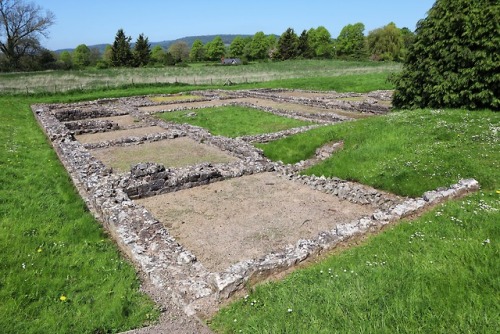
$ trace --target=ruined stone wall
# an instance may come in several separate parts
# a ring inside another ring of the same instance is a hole
[[[241,158],[239,162],[222,165],[205,164],[172,170],[156,164],[147,163],[136,165],[130,173],[115,174],[92,155],[86,147],[74,139],[74,130],[70,130],[60,120],[69,121],[125,112],[129,108],[130,113],[138,112],[128,104],[121,104],[114,100],[101,102],[90,102],[86,111],[84,102],[70,107],[63,105],[33,105],[32,109],[37,119],[90,210],[110,233],[120,247],[161,293],[168,293],[190,314],[206,315],[206,309],[216,309],[221,301],[243,288],[250,282],[255,282],[275,273],[288,269],[311,256],[332,248],[354,236],[378,229],[399,219],[416,214],[448,199],[462,196],[468,192],[477,190],[479,186],[475,180],[463,180],[447,188],[428,192],[418,198],[401,198],[365,186],[339,179],[297,175],[300,166],[286,166],[268,161],[260,152],[244,141],[209,135],[207,131],[197,127],[168,124],[160,121],[156,122],[167,131],[156,139],[162,140],[164,136],[188,136],[198,141],[219,147]],[[372,215],[338,226],[331,230],[320,233],[316,238],[302,240],[258,259],[251,259],[237,263],[221,272],[209,272],[192,253],[177,242],[165,227],[146,210],[130,199],[184,188],[232,177],[273,170],[284,177],[307,185],[319,191],[356,203],[375,206],[379,209]],[[102,112],[95,108],[101,104],[103,108]],[[111,145],[120,143],[105,143]]]

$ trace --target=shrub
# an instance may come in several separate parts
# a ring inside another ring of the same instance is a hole
[[[401,73],[392,78],[396,86],[393,103],[396,108],[422,108],[426,107],[439,108],[447,107],[476,109],[489,108],[495,110],[500,110],[500,37],[498,21],[500,23],[500,6],[497,0],[437,0],[425,19],[421,20],[417,26],[415,42],[411,48]]]

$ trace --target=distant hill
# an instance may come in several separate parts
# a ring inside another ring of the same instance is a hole
[[[157,42],[150,42],[151,48],[156,47],[154,46],[159,45],[166,49],[168,49],[171,44],[178,42],[183,41],[187,43],[190,48],[195,40],[199,39],[205,44],[208,42],[212,41],[215,37],[220,36],[226,45],[230,45],[233,40],[238,36],[244,38],[249,37],[253,37],[253,35],[239,34],[220,34],[218,35],[211,35],[193,36],[189,36],[173,40],[169,40]],[[102,53],[105,49],[108,44],[112,44],[112,40],[110,43],[106,44],[86,45],[91,49],[98,49]],[[56,53],[60,53],[64,51],[72,52],[76,47],[70,48],[55,50]],[[132,43],[132,47],[135,45]]]

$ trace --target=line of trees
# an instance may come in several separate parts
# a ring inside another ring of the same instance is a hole
[[[391,61],[402,61],[414,39],[414,34],[407,28],[399,28],[392,22],[385,26],[374,30],[365,37],[364,32],[365,28],[362,23],[350,24],[344,27],[337,38],[333,39],[329,31],[322,26],[305,30],[298,36],[292,28],[288,28],[281,36],[267,35],[261,31],[250,37],[235,37],[229,45],[225,45],[221,37],[217,36],[211,41],[204,43],[199,39],[195,40],[191,47],[184,41],[174,42],[167,50],[158,45],[151,49],[148,38],[141,34],[132,46],[131,37],[127,37],[123,29],[119,29],[112,45],[108,45],[101,56],[98,50],[89,49],[86,45],[80,45],[71,53],[67,51],[62,52],[55,61],[57,66],[61,68],[80,68],[89,66],[106,67],[116,67],[169,66],[183,64],[188,62],[217,61],[224,57],[239,58],[244,62],[251,61],[301,59],[331,59]]]
[[[188,62],[217,61],[224,57],[239,58],[245,63],[251,61],[302,59],[329,59],[395,61],[401,61],[406,57],[407,51],[414,39],[414,34],[407,28],[400,29],[393,23],[371,31],[365,36],[365,26],[361,23],[350,24],[344,27],[337,38],[333,38],[328,30],[323,26],[302,31],[298,36],[293,29],[289,28],[279,36],[266,34],[260,31],[249,37],[236,36],[228,46],[219,35],[211,41],[204,43],[198,39],[190,46],[184,41],[174,42],[167,50],[158,45],[152,48],[147,37],[141,33],[132,45],[132,38],[126,35],[123,29],[119,29],[112,44],[108,45],[102,53],[99,49],[92,49],[84,44],[78,45],[72,52],[66,51],[57,54],[41,47],[39,41],[42,36],[47,36],[48,29],[55,21],[54,15],[48,11],[44,13],[40,7],[31,3],[26,4],[23,0],[0,0],[0,71],[64,69],[79,69],[89,67],[105,68],[110,67],[131,67],[183,65]]]

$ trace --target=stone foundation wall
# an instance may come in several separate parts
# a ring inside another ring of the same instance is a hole
[[[89,209],[111,234],[120,248],[136,265],[153,285],[157,287],[158,293],[169,293],[188,314],[206,315],[208,309],[215,310],[221,302],[237,291],[243,289],[247,283],[253,283],[273,274],[290,268],[314,255],[330,249],[354,236],[376,230],[401,218],[416,214],[448,199],[458,197],[480,188],[475,180],[464,180],[447,188],[425,193],[422,197],[403,199],[365,186],[342,180],[297,175],[295,166],[285,166],[271,162],[262,157],[262,153],[244,141],[214,136],[201,128],[168,124],[158,121],[165,127],[167,135],[184,134],[196,140],[220,147],[241,158],[239,162],[222,165],[205,164],[186,168],[167,169],[160,165],[148,163],[136,165],[130,173],[115,174],[92,155],[88,149],[74,139],[73,132],[59,121],[71,118],[85,119],[93,115],[100,117],[113,110],[114,116],[126,107],[115,100],[88,103],[90,110],[85,111],[84,103],[78,105],[84,115],[79,115],[74,106],[34,105],[32,109],[37,120],[46,134]],[[336,227],[308,240],[300,240],[295,243],[261,258],[242,261],[221,272],[209,272],[192,253],[181,245],[170,235],[169,231],[144,208],[134,203],[131,198],[151,195],[164,191],[174,191],[206,182],[213,182],[232,177],[272,170],[296,182],[304,183],[313,188],[355,203],[363,203],[379,208],[374,214]],[[95,109],[101,103],[104,110]],[[63,112],[57,112],[58,108],[62,108]]]

